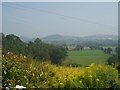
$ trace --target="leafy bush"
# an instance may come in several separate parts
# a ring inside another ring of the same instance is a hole
[[[8,87],[6,86],[14,87],[18,84],[19,85],[23,85],[28,84],[27,69],[26,67],[28,66],[24,64],[26,63],[22,63],[27,61],[21,60],[23,59],[17,56],[16,55],[12,56],[14,54],[11,53],[9,54],[7,56],[3,57],[2,66],[2,81],[3,87]]]
[[[3,69],[3,77],[2,79],[3,83],[3,87],[15,87],[16,85],[20,85],[24,86],[28,88],[109,88],[118,83],[118,71],[114,68],[112,66],[104,65],[96,65],[92,64],[88,67],[69,67],[53,65],[48,62],[41,62],[26,58],[25,57],[21,55],[17,56],[11,53],[9,53],[3,57],[3,65],[2,63]]]
[[[107,61],[109,65],[112,65],[118,62],[118,56],[116,55],[111,55],[113,56],[109,57]]]

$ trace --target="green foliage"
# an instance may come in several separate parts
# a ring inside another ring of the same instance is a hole
[[[108,48],[110,47],[104,49],[104,51],[105,53],[110,54],[112,53],[112,48]]]
[[[19,57],[16,55],[13,56],[13,53],[8,53],[8,55],[7,56],[3,58],[2,65],[2,81],[3,87],[11,86],[9,87],[15,87],[15,85],[23,85],[28,84],[27,69],[26,71],[27,65],[26,63],[25,65],[25,61],[27,63],[24,59],[23,61],[23,57],[19,56],[21,57]],[[24,65],[23,63],[24,62]]]
[[[2,53],[5,54],[8,52],[14,52],[16,54],[22,54],[28,56],[29,56],[35,59],[46,60],[48,59],[52,61],[51,62],[55,64],[59,64],[62,60],[64,58],[65,58],[67,52],[66,51],[66,50],[61,47],[59,47],[49,44],[47,44],[43,42],[38,38],[33,42],[30,41],[29,43],[24,43],[26,42],[21,41],[19,37],[12,34],[6,36],[3,34],[2,33],[3,48]]]
[[[8,53],[6,52],[11,51],[17,54],[21,54],[19,53],[25,54],[24,51],[26,45],[25,44],[25,43],[20,40],[20,38],[12,34],[8,35],[7,34],[6,38],[4,34],[2,34],[2,50],[3,48],[2,52],[4,53]]]
[[[74,50],[77,50],[78,51],[83,49],[83,46],[79,45],[77,45]]]
[[[102,65],[96,65],[92,64],[88,67],[65,67],[53,65],[47,62],[41,62],[26,58],[22,55],[17,56],[12,53],[8,53],[7,55],[3,56],[3,65],[2,63],[3,69],[2,73],[3,79],[2,77],[3,84],[2,82],[3,87],[15,87],[15,85],[20,85],[24,86],[28,88],[109,88],[118,83],[118,71],[114,68],[112,66]]]
[[[117,63],[118,61],[118,56],[116,55],[111,55],[113,56],[109,57],[107,61],[109,65],[112,65]]]
[[[50,57],[52,61],[52,63],[59,64],[60,63],[61,64],[62,63],[62,59],[65,58],[67,51],[66,53],[65,49],[61,48],[63,49],[56,48],[52,48],[54,49],[50,51]]]

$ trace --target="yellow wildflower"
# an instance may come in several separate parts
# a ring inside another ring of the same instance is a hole
[[[99,81],[99,79],[96,79],[96,81]]]
[[[82,81],[80,79],[80,84],[82,84]]]
[[[93,67],[94,65],[94,63],[93,63],[89,66]]]
[[[89,75],[90,78],[92,78],[92,75]]]
[[[63,83],[58,84],[61,85],[59,86],[63,88],[64,86],[64,84]]]

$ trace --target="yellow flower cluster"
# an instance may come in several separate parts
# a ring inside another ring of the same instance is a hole
[[[57,88],[79,88],[77,87],[84,88],[91,88],[95,87],[106,88],[110,87],[110,82],[114,81],[114,79],[117,84],[118,80],[118,71],[114,68],[110,66],[106,65],[98,65],[92,64],[88,67],[71,67],[55,65],[51,64],[48,62],[42,62],[26,58],[23,57],[25,56],[17,56],[10,53],[8,55],[3,57],[3,76],[4,76],[3,78],[5,82],[3,82],[3,86],[4,86],[8,83],[9,83],[4,77],[7,77],[7,73],[8,73],[10,74],[8,78],[8,80],[12,80],[10,79],[14,76],[18,76],[19,78],[14,77],[13,79],[14,79],[17,81],[15,82],[19,81],[18,83],[25,86],[25,87],[34,88],[52,88],[50,87]],[[22,79],[22,74],[24,73],[19,71],[24,71],[26,76],[24,76],[23,82]],[[13,65],[14,68],[10,69],[9,66],[12,65]],[[17,66],[17,70],[16,72],[15,71]],[[10,85],[14,85],[12,84],[10,82]],[[20,69],[19,67],[21,65]],[[15,73],[13,73],[14,70]],[[21,78],[20,79],[20,80],[17,79]],[[18,74],[16,73],[17,72],[18,72]],[[11,78],[10,76],[11,74]],[[9,72],[8,71],[9,69]],[[27,81],[24,81],[25,80]]]

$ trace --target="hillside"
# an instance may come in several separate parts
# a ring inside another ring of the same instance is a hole
[[[57,35],[53,35],[47,36],[41,39],[44,41],[44,42],[58,44],[76,44],[83,43],[92,42],[90,41],[98,43],[109,42],[117,44],[118,37],[114,35],[96,35],[90,36],[80,37],[68,36],[64,36],[56,34]]]
[[[104,44],[105,43],[107,45],[117,46],[118,44],[118,36],[116,35],[94,35],[81,37],[73,36],[65,36],[57,34],[53,34],[55,35],[49,35],[45,37],[41,38],[40,38],[43,42],[47,43],[60,45],[63,44],[82,44],[84,45],[90,43],[96,44],[94,43],[99,44]],[[20,36],[20,39],[23,41],[28,43],[28,42],[32,41],[32,42],[38,37],[34,38],[30,38],[25,36]]]

